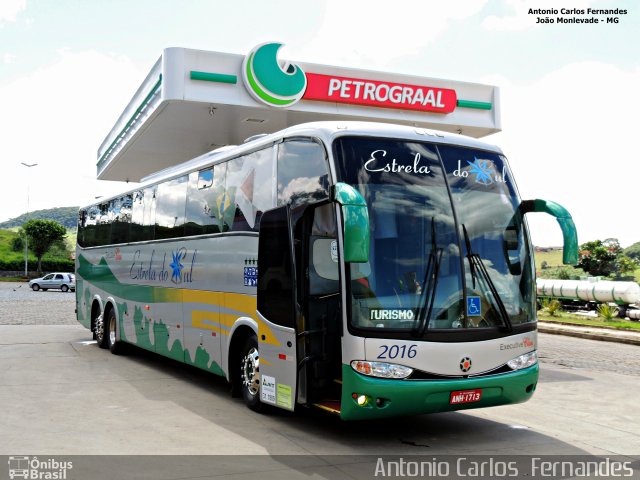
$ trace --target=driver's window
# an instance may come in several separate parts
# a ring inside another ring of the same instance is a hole
[[[44,277],[43,276],[43,280],[49,280],[53,278],[53,274],[49,274]]]
[[[329,176],[329,168],[324,147],[320,144],[310,140],[302,139],[292,139],[284,142],[278,147],[277,170],[277,206],[289,203],[292,207],[324,199],[328,196]]]
[[[339,264],[337,238],[337,231],[334,207],[329,204],[315,209],[310,239],[309,264],[309,294],[314,295],[324,295],[339,292]]]

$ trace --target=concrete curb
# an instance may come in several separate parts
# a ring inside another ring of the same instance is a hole
[[[571,327],[564,325],[547,322],[538,322],[538,331],[544,333],[555,334],[587,339],[627,344],[640,346],[640,333],[612,330],[614,329],[598,328],[600,329],[593,328]]]

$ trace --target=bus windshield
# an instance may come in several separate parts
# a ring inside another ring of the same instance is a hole
[[[336,140],[334,149],[339,180],[356,187],[367,202],[371,232],[369,262],[349,265],[350,326],[357,330],[384,330],[385,337],[395,331],[415,337],[426,336],[429,332],[456,329],[511,329],[515,326],[534,321],[532,267],[526,228],[518,211],[519,199],[504,157],[495,153],[466,148],[370,137],[343,137]]]

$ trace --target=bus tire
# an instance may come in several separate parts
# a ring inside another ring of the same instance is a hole
[[[241,387],[243,398],[248,408],[256,412],[261,410],[262,406],[260,399],[260,385],[259,358],[257,336],[251,335],[246,339],[241,351],[239,363]]]
[[[107,341],[108,336],[106,330],[105,322],[103,313],[100,313],[95,320],[95,329],[94,331],[95,337],[98,347],[103,348],[107,348]]]
[[[121,341],[117,338],[117,324],[115,312],[113,308],[108,310],[107,319],[105,323],[105,327],[106,347],[109,348],[110,352],[117,355],[123,352],[123,345]]]

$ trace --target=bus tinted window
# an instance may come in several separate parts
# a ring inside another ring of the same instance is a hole
[[[247,220],[247,216],[251,217],[250,203],[245,192],[252,188],[251,182],[254,180],[248,176],[247,171],[244,167],[246,157],[239,157],[228,162],[227,167],[227,174],[225,187],[226,193],[224,212],[224,223],[228,226],[228,230],[237,231],[247,231],[251,229]]]
[[[111,243],[125,243],[129,242],[129,224],[131,220],[132,212],[132,194],[128,194],[119,198],[111,200],[109,205],[110,211],[110,218],[112,219],[111,234]]]
[[[155,239],[159,239],[180,237],[184,235],[185,204],[186,200],[187,184],[187,175],[158,185],[156,204],[155,220]]]
[[[99,208],[95,205],[88,208],[85,222],[84,233],[84,245],[82,246],[89,247],[97,245],[95,239],[96,233],[96,226],[99,215]]]
[[[228,163],[226,176],[223,220],[231,231],[258,231],[260,219],[264,211],[270,209],[273,205],[273,195],[272,184],[269,180],[272,176],[273,163],[271,147],[232,160]]]
[[[131,219],[129,233],[129,241],[134,242],[144,240],[143,233],[144,209],[144,190],[137,190],[132,195],[132,202]]]
[[[111,223],[111,219],[109,215],[109,203],[105,203],[98,206],[98,213],[96,222],[95,231],[94,245],[97,246],[108,244],[110,240]]]
[[[290,202],[295,205],[316,201],[324,198],[328,195],[329,171],[324,149],[320,144],[307,140],[291,140],[283,143],[279,146],[278,153],[277,176],[277,204],[282,205]]]
[[[265,217],[262,229],[258,255],[263,260],[258,275],[257,289],[258,293],[258,311],[266,318],[278,325],[289,327],[294,327],[293,278],[292,270],[291,247],[289,237],[289,229],[287,217],[287,207],[281,207],[269,211]]]
[[[77,241],[80,246],[83,247],[87,246],[84,239],[85,233],[85,229],[87,217],[87,211],[84,209],[79,210],[78,218],[77,237]]]
[[[199,172],[192,172],[189,178],[189,185],[187,198],[185,236],[218,233],[222,232],[222,216],[220,210],[221,202],[224,196],[224,180],[226,169],[226,164],[221,164]]]
[[[152,187],[149,187],[144,190],[144,206],[143,223],[142,236],[141,240],[154,240],[156,209],[156,200],[157,186]]]

